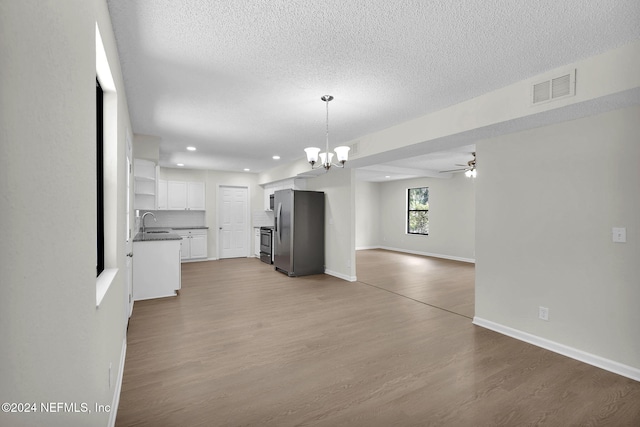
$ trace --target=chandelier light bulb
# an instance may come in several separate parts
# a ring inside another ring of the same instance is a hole
[[[348,159],[348,153],[350,149],[350,147],[346,146],[339,146],[334,149],[338,161],[342,164],[344,164]]]
[[[320,151],[320,149],[316,147],[309,147],[304,149],[306,153],[307,157],[307,161],[313,165],[314,164],[318,161],[318,155]]]

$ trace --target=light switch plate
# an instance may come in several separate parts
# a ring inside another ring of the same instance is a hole
[[[612,241],[618,243],[626,243],[626,228],[618,227],[613,227],[612,230]]]

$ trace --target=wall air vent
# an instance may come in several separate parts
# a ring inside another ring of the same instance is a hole
[[[532,105],[543,103],[565,97],[575,95],[575,80],[576,70],[572,69],[570,72],[561,74],[549,79],[533,84],[531,101]]]
[[[535,104],[546,101],[550,100],[550,81],[544,81],[533,86],[533,103]]]
[[[353,155],[357,155],[359,150],[359,141],[354,143],[351,146],[350,154]]]

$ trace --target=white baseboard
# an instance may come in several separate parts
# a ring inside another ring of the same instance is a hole
[[[543,338],[515,329],[484,319],[478,317],[474,317],[473,324],[531,344],[591,365],[640,382],[640,369],[592,354]]]
[[[109,419],[109,427],[115,427],[115,425],[122,385],[127,346],[127,339],[126,332],[124,337],[123,342],[120,361],[120,367],[117,378],[115,386],[114,394],[112,400],[112,404]]]
[[[325,274],[326,274],[345,280],[350,282],[354,282],[358,280],[356,276],[349,276],[333,271],[325,269]]]
[[[361,247],[356,247],[356,251],[361,250],[379,249],[381,247],[377,246],[363,246]]]
[[[405,249],[389,247],[384,246],[380,246],[379,249],[381,249],[399,252],[412,254],[424,256],[433,257],[452,260],[471,263],[475,263],[475,259],[471,258],[467,258],[448,255],[417,251],[409,250]]]

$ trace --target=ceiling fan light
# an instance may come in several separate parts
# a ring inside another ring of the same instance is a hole
[[[472,171],[470,170],[466,170],[465,172],[465,176],[468,178],[472,177]]]
[[[346,146],[339,146],[334,149],[335,152],[337,157],[338,162],[341,162],[343,165],[348,159],[348,153],[350,149],[350,147]]]
[[[306,153],[307,157],[307,161],[312,164],[316,163],[318,159],[318,155],[320,151],[320,149],[315,147],[309,147],[304,149]]]
[[[474,168],[471,172],[471,177],[476,178],[477,174],[477,170]]]

